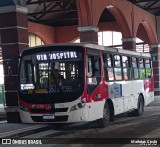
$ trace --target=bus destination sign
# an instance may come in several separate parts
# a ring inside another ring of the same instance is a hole
[[[61,52],[47,53],[49,54],[46,53],[42,54],[38,54],[36,55],[36,59],[39,63],[41,61],[56,60],[61,60],[74,59],[78,59],[78,53],[75,51],[59,51]]]

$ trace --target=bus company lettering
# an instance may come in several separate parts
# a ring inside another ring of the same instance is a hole
[[[78,57],[78,56],[77,52],[73,51],[68,51],[66,52],[59,52],[48,54],[42,54],[36,55],[37,62],[38,61],[47,61],[48,59],[51,60],[56,60],[71,59],[77,59]]]
[[[35,104],[31,106],[31,108],[36,109],[43,109],[50,110],[51,109],[51,105],[47,104],[36,104],[35,106]]]

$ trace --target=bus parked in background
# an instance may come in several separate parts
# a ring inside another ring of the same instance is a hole
[[[135,116],[143,115],[144,107],[154,100],[154,88],[151,63],[151,58],[150,54],[136,52],[112,48],[109,48],[93,44],[79,44],[58,44],[31,48],[24,50],[20,58],[19,79],[19,87],[18,91],[19,99],[19,110],[22,122],[27,123],[53,123],[58,125],[66,123],[97,121],[100,127],[106,127],[110,121],[114,121],[114,116],[122,113],[127,112]]]

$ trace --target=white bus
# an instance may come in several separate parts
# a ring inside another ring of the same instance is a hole
[[[154,100],[154,87],[150,54],[136,52],[119,49],[105,47],[93,44],[87,44],[81,43],[79,44],[59,44],[36,47],[24,50],[20,58],[19,79],[19,87],[18,91],[19,99],[19,110],[22,122],[27,123],[53,123],[57,126],[66,123],[87,122],[96,120],[100,127],[105,127],[109,122],[114,120],[114,116],[126,112],[132,113],[133,115],[138,116],[143,115],[144,107]],[[52,70],[56,71],[58,73],[52,73]]]

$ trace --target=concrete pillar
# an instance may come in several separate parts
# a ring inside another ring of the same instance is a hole
[[[157,35],[159,45],[160,43],[160,26],[159,28],[160,24],[160,16],[156,16],[156,21],[157,25],[155,26],[157,26],[156,31],[157,29]]]
[[[80,32],[80,42],[86,42],[91,43],[98,44],[98,32],[99,28],[92,26],[86,26],[84,27],[78,27],[78,31]]]
[[[156,27],[157,33],[157,42],[159,42],[155,45],[151,45],[150,48],[150,52],[152,56],[152,65],[153,69],[154,81],[154,93],[156,96],[160,95],[160,26],[159,28],[160,24],[160,16],[156,16],[156,20],[157,26],[156,24],[157,29]]]
[[[150,53],[152,57],[152,66],[153,70],[154,82],[154,93],[156,96],[160,95],[160,45],[151,45],[150,48]]]
[[[5,93],[6,101],[7,109],[6,107],[7,117],[7,121],[10,122],[20,122],[20,119],[18,111],[18,100],[17,96],[18,70],[18,59],[12,60],[11,62],[7,62],[16,57],[21,53],[23,49],[28,47],[28,25],[27,8],[22,6],[16,5],[10,5],[12,6],[8,6],[2,7],[0,9],[0,27],[1,41],[2,55],[3,61],[4,71]],[[12,75],[10,78],[8,70],[8,66],[10,66],[12,70]]]
[[[136,51],[136,38],[122,38],[122,45],[123,49],[129,50]]]

